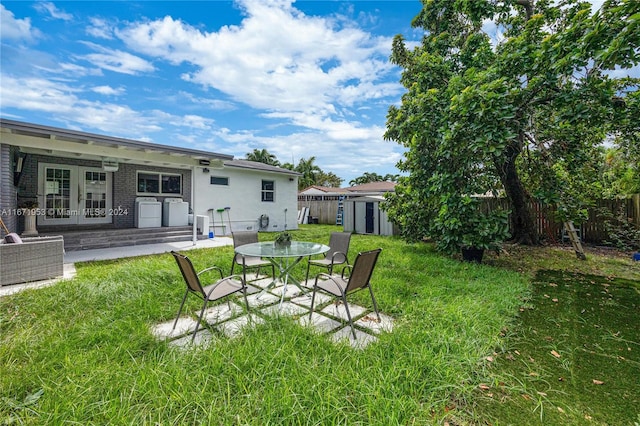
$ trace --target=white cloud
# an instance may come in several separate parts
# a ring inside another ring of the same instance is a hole
[[[399,84],[391,83],[380,84],[380,79],[396,69],[387,60],[391,44],[391,38],[377,37],[355,28],[340,27],[331,19],[307,16],[293,7],[290,1],[265,2],[249,0],[239,3],[247,15],[239,26],[226,26],[213,33],[207,33],[170,17],[155,21],[131,25],[117,34],[131,48],[142,53],[162,58],[174,64],[188,63],[196,66],[196,70],[183,76],[185,80],[222,91],[235,100],[255,108],[284,113],[297,113],[318,114],[323,117],[334,114],[338,105],[352,105],[387,96],[398,95],[403,90]]]
[[[53,3],[49,2],[38,2],[34,4],[34,9],[41,13],[46,13],[50,15],[54,19],[58,19],[66,21],[69,21],[73,19],[73,15],[62,11],[57,8]]]
[[[113,88],[109,86],[96,86],[91,89],[91,90],[96,93],[109,96],[116,96],[124,94],[125,92],[124,88]]]
[[[123,51],[105,48],[94,43],[84,42],[84,44],[99,52],[80,56],[79,58],[84,59],[101,68],[112,71],[131,75],[146,72],[152,72],[155,68],[151,63],[139,57]]]
[[[109,23],[106,20],[99,18],[94,17],[89,19],[91,25],[86,27],[86,33],[94,37],[109,40],[114,38],[113,29]]]
[[[2,81],[0,88],[0,97],[3,109],[14,108],[25,110],[49,113],[59,121],[66,123],[68,127],[78,127],[78,123],[88,129],[97,129],[107,134],[145,140],[149,139],[146,135],[151,132],[157,132],[161,130],[167,116],[162,116],[154,111],[147,113],[140,113],[128,107],[112,103],[107,103],[87,101],[82,98],[83,90],[66,83],[31,77],[19,78],[3,74],[0,77]],[[180,122],[180,118],[175,118],[175,122]],[[122,127],[126,122],[126,128]]]
[[[16,19],[13,13],[5,8],[4,5],[0,4],[0,38],[3,40],[16,40],[31,41],[40,36],[40,32],[36,29],[32,28],[30,18]]]

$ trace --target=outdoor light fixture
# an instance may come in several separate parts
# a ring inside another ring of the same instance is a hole
[[[203,173],[209,173],[210,170],[207,168],[203,168]]]

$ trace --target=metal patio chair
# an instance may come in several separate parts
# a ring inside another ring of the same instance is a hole
[[[309,257],[307,264],[306,281],[308,281],[309,276],[310,266],[317,266],[327,268],[329,276],[332,274],[334,265],[348,264],[348,252],[350,243],[351,233],[349,232],[333,232],[330,236],[329,246],[330,250],[325,255],[324,259],[312,259]]]
[[[354,339],[356,339],[356,335],[347,300],[347,295],[364,288],[368,288],[371,296],[373,305],[378,321],[381,321],[377,305],[370,282],[371,277],[382,248],[359,253],[354,262],[353,266],[347,265],[344,267],[340,276],[321,273],[316,276],[314,284],[309,319],[311,322],[316,293],[318,289],[330,295],[341,299],[345,307],[349,323]]]
[[[231,269],[231,273],[232,275],[236,264],[243,267],[243,275],[246,279],[246,269],[251,268],[256,268],[256,278],[258,278],[260,272],[260,268],[267,266],[272,269],[272,277],[276,278],[274,264],[267,260],[263,260],[261,257],[245,256],[235,253]],[[234,248],[242,245],[256,243],[258,242],[258,231],[239,231],[232,233]]]
[[[205,269],[199,272],[196,271],[192,263],[188,257],[175,251],[170,252],[174,257],[178,265],[186,284],[186,291],[181,304],[172,329],[174,331],[189,293],[194,293],[203,299],[203,305],[193,334],[192,341],[193,342],[201,322],[208,302],[213,302],[241,291],[243,294],[247,310],[249,313],[249,306],[247,296],[247,286],[242,276],[238,275],[233,275],[224,277],[221,268],[214,266]],[[211,284],[203,286],[200,280],[200,275],[210,270],[217,270],[220,274],[220,278]],[[227,302],[231,310],[229,298],[228,297]]]

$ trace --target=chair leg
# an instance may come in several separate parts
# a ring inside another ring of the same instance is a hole
[[[374,296],[371,286],[369,285],[368,287],[369,289],[373,304],[376,315],[379,322],[381,321],[381,318],[378,309],[375,297]]]
[[[305,284],[307,283],[309,275],[310,269],[310,263],[309,261],[311,257],[309,257],[307,261],[307,269],[306,273]]]
[[[348,306],[348,304],[346,298],[346,294],[343,294],[342,297],[345,308],[350,326],[351,326],[352,336],[353,334],[354,339],[356,339],[356,335],[355,330],[350,313]]]
[[[187,289],[183,298],[177,315],[173,325],[172,332],[176,328],[179,317],[181,313],[188,294],[189,292],[189,290]]]
[[[246,285],[245,285],[242,290],[247,311],[247,313],[250,323],[252,320],[252,318],[250,314],[250,309],[247,296],[247,289]]]
[[[202,309],[198,320],[192,337],[192,343],[194,342],[195,338],[196,335],[199,328],[200,323],[202,320],[205,309],[207,304],[207,300],[205,299],[203,303],[203,307]]]
[[[313,311],[314,304],[317,288],[317,277],[314,285],[311,303],[310,310],[309,318],[309,322],[311,322],[311,319]]]

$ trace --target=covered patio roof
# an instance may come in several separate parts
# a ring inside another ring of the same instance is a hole
[[[4,119],[0,119],[0,143],[18,146],[21,152],[71,158],[75,157],[87,159],[137,164],[149,164],[159,166],[178,167],[182,168],[195,166],[221,168],[225,161],[233,160],[233,156],[229,155],[133,140],[40,125]]]

